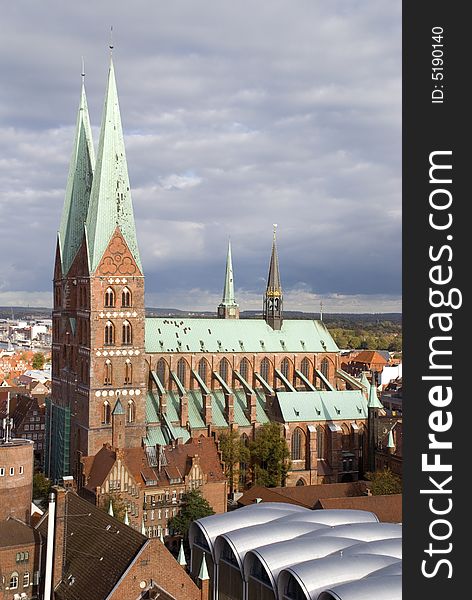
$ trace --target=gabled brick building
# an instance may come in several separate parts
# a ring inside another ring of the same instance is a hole
[[[169,535],[168,521],[178,513],[184,493],[193,489],[200,489],[203,495],[216,513],[226,512],[227,484],[223,471],[220,457],[213,439],[209,438],[191,439],[185,444],[177,442],[167,446],[159,446],[155,449],[133,448],[116,448],[106,445],[94,456],[84,458],[83,482],[79,494],[107,510],[111,498],[119,498],[125,504],[130,525],[140,531],[145,530],[148,537],[161,537]]]

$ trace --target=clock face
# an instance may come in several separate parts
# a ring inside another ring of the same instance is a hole
[[[232,315],[236,314],[235,313],[235,309],[234,308],[230,308],[229,310],[229,314]]]
[[[273,308],[273,299],[271,298],[269,298],[267,303],[268,309],[268,310],[272,310]]]
[[[279,298],[275,298],[274,301],[274,306],[275,310],[278,310],[279,306]]]

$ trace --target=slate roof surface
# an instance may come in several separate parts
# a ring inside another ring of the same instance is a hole
[[[108,596],[115,585],[138,553],[148,541],[141,533],[125,525],[72,492],[66,492],[65,497],[66,531],[64,543],[65,560],[63,578],[55,589],[55,599],[60,600],[75,600],[79,599],[102,600]],[[43,535],[47,536],[47,514],[38,527]]]
[[[145,323],[145,350],[150,353],[173,353],[178,352],[207,353],[229,352],[252,353],[284,353],[305,352],[309,353],[338,352],[338,348],[323,322],[315,320],[284,320],[280,331],[274,330],[262,319],[231,319],[175,318],[147,317]]]
[[[0,548],[4,548],[15,547],[35,543],[37,535],[33,528],[14,518],[9,518],[3,521],[0,521]]]

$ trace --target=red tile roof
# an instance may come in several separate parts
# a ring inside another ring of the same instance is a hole
[[[323,498],[319,499],[314,508],[317,509],[353,509],[370,511],[377,515],[381,522],[402,523],[402,494],[393,494],[391,495],[379,495],[337,498]]]

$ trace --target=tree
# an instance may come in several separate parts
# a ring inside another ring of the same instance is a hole
[[[104,494],[100,503],[100,508],[106,512],[110,511],[109,510],[110,501],[111,501],[113,510],[113,516],[119,520],[124,521],[126,510],[126,504],[122,498],[118,494],[108,493],[109,494]]]
[[[283,484],[291,464],[289,459],[290,455],[285,439],[281,435],[280,427],[276,422],[265,423],[265,424],[257,430],[255,440],[250,444],[251,460],[254,472],[254,479],[256,484],[268,487],[275,487]]]
[[[366,479],[372,482],[370,488],[373,495],[383,495],[398,494],[402,493],[402,483],[400,477],[395,474],[388,468],[381,471],[371,472],[365,474]]]
[[[250,452],[248,447],[246,446],[236,430],[229,430],[219,435],[219,447],[222,453],[222,459],[225,465],[225,474],[228,480],[230,493],[233,493],[235,485],[234,484],[235,478],[237,478],[239,474],[239,467],[240,463],[248,463],[250,459]]]
[[[169,528],[175,533],[187,537],[190,524],[195,520],[215,514],[207,500],[202,495],[201,491],[198,488],[187,492],[183,495],[181,508],[179,514],[169,520]]]
[[[33,355],[33,359],[32,364],[33,369],[43,369],[45,361],[45,357],[43,353],[38,352]]]
[[[51,490],[51,482],[42,472],[38,472],[33,475],[33,500],[37,502],[42,507],[46,507],[48,502],[48,496]]]

